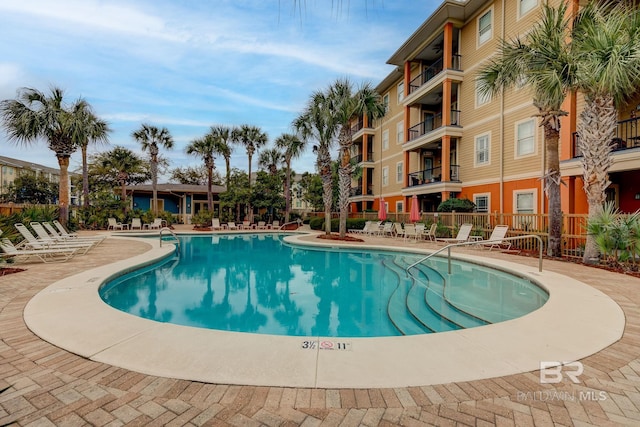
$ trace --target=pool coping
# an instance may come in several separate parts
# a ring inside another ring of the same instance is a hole
[[[625,322],[623,311],[610,297],[590,286],[564,275],[511,262],[466,254],[455,257],[513,272],[543,285],[550,293],[549,301],[540,309],[518,319],[477,328],[426,335],[398,337],[341,339],[321,337],[293,337],[216,331],[155,322],[121,312],[105,304],[98,296],[97,288],[112,277],[165,257],[173,251],[173,244],[160,246],[156,239],[141,239],[152,246],[151,250],[136,257],[86,271],[52,284],[36,295],[25,307],[24,318],[28,327],[41,338],[68,351],[93,360],[151,375],[213,383],[316,388],[368,388],[420,386],[482,379],[538,370],[542,361],[561,363],[579,360],[603,349],[621,338]],[[303,233],[285,237],[288,243],[299,245],[358,248],[363,246],[332,241],[305,240]],[[365,244],[368,249],[398,250],[402,248]],[[430,250],[406,246],[405,251],[428,254]],[[123,241],[134,237],[119,236]]]

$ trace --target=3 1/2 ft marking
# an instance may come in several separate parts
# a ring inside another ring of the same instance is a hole
[[[303,349],[308,349],[312,350],[316,349],[325,350],[336,350],[351,351],[351,343],[343,341],[321,340],[303,340],[301,347]]]

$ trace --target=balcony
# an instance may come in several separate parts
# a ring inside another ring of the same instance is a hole
[[[352,187],[351,190],[350,196],[352,197],[367,196],[373,196],[373,186],[368,186],[366,189],[361,186],[357,186],[359,187]]]
[[[409,128],[409,141],[412,141],[418,138],[442,127],[443,126],[442,119],[442,114],[438,113],[428,118],[424,121],[420,123]],[[451,126],[459,126],[460,120],[460,110],[451,110]]]
[[[640,133],[638,127],[640,118],[631,118],[622,121],[618,121],[615,137],[611,141],[612,151],[617,151],[640,147]],[[575,131],[572,135],[572,154],[571,152],[572,158],[579,157],[583,154],[580,151],[578,143],[579,139],[579,134]]]
[[[352,160],[357,164],[364,162],[373,162],[374,160],[373,152],[369,152],[365,158],[362,153],[351,157]]]
[[[442,169],[440,166],[408,174],[409,180],[409,187],[418,186],[432,183],[441,182]],[[459,165],[450,165],[450,182],[459,182]]]
[[[431,65],[423,70],[419,75],[412,80],[409,85],[409,94],[412,94],[439,74],[443,71],[443,58],[440,58]],[[451,69],[460,71],[461,55],[453,55],[452,60],[452,67]]]
[[[351,134],[351,135],[355,135],[358,132],[364,128],[364,122],[361,118],[357,123],[352,126],[350,130]]]

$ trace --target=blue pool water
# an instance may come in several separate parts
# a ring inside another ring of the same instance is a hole
[[[231,331],[298,336],[366,337],[423,334],[479,326],[519,317],[542,306],[548,298],[547,292],[527,280],[499,271],[465,262],[454,262],[451,276],[447,272],[446,260],[429,260],[407,275],[406,268],[424,256],[406,253],[343,249],[310,249],[286,245],[279,234],[182,236],[179,254],[154,265],[129,273],[103,285],[100,290],[101,299],[115,308],[144,318],[188,326]]]

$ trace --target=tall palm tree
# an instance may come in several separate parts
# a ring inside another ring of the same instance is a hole
[[[83,206],[89,207],[89,184],[87,154],[89,144],[104,144],[108,143],[108,133],[111,132],[107,122],[98,118],[94,113],[90,105],[83,101],[75,104],[73,113],[76,123],[73,136],[76,143],[81,148],[82,160],[82,178]]]
[[[57,87],[51,87],[51,95],[46,95],[42,92],[33,88],[22,88],[19,92],[17,99],[3,100],[0,104],[0,117],[2,118],[3,126],[8,135],[9,141],[28,146],[36,142],[41,138],[46,140],[50,149],[55,153],[60,170],[59,201],[59,219],[65,225],[68,220],[70,196],[68,168],[70,156],[77,150],[78,146],[74,134],[78,128],[78,118],[73,116],[83,109],[82,104],[86,104],[86,101],[79,99],[72,106],[68,107],[63,103],[64,91]]]
[[[136,141],[140,143],[143,151],[149,151],[152,183],[152,212],[157,215],[157,181],[159,157],[159,147],[161,146],[167,149],[173,148],[174,141],[167,127],[160,128],[144,123],[139,130],[133,132],[132,136]]]
[[[330,149],[333,143],[337,128],[336,124],[331,113],[330,104],[327,94],[321,91],[315,91],[311,96],[305,108],[301,114],[293,120],[292,126],[303,140],[314,139],[318,144],[313,147],[317,157],[316,166],[322,180],[325,224],[325,235],[331,234],[331,213],[333,201],[331,160]]]
[[[338,141],[340,149],[339,156],[339,199],[340,217],[339,228],[340,238],[345,238],[347,229],[346,223],[348,215],[349,201],[351,190],[351,179],[354,168],[351,162],[351,149],[353,144],[351,132],[351,120],[365,115],[372,119],[377,119],[385,115],[385,106],[380,95],[374,89],[370,83],[364,83],[355,92],[351,82],[347,79],[338,79],[330,86],[328,95],[331,101],[331,108],[334,119],[338,126]]]
[[[233,129],[231,139],[235,143],[245,147],[248,156],[249,194],[249,200],[247,204],[248,214],[248,220],[253,221],[253,214],[250,200],[251,196],[251,184],[252,178],[251,174],[252,168],[252,158],[256,151],[267,143],[269,136],[258,127],[244,124],[239,127]]]
[[[278,171],[278,167],[283,163],[284,158],[284,154],[277,148],[272,148],[261,151],[258,160],[258,166],[266,170],[269,174],[273,176],[277,175]]]
[[[230,159],[233,151],[233,147],[231,144],[231,139],[232,129],[226,126],[220,125],[211,127],[209,134],[213,136],[215,140],[215,147],[214,152],[219,155],[223,156],[225,160],[226,174],[225,183],[226,181],[226,190],[229,191],[230,172],[231,174]]]
[[[578,139],[578,146],[582,155],[584,187],[588,203],[588,216],[590,220],[597,217],[602,211],[605,201],[605,191],[609,184],[608,171],[611,165],[610,153],[612,149],[611,143],[616,133],[618,116],[616,107],[623,105],[630,95],[635,94],[640,83],[640,12],[637,7],[625,2],[591,2],[581,10],[575,22],[573,41],[578,67],[577,88],[584,94],[585,104],[577,125]],[[583,257],[583,263],[599,262],[599,252],[593,235],[587,233],[587,240]]]
[[[285,223],[288,223],[290,219],[291,201],[291,162],[292,160],[300,157],[306,148],[307,141],[298,137],[297,135],[286,133],[284,133],[274,141],[276,147],[284,150],[284,161],[286,169],[285,182]]]
[[[215,138],[210,134],[208,134],[203,137],[192,141],[186,146],[186,153],[190,155],[194,155],[203,159],[205,167],[207,171],[207,200],[209,212],[213,212],[213,197],[212,192],[214,164],[215,159],[214,155],[215,147]]]
[[[100,153],[93,159],[94,166],[96,173],[106,176],[112,176],[121,188],[121,201],[126,202],[127,198],[126,187],[129,184],[136,183],[146,178],[148,179],[149,173],[149,164],[144,160],[129,149],[119,146],[115,146],[112,150]],[[125,210],[127,205],[125,204]]]
[[[560,118],[568,114],[560,107],[574,84],[575,72],[575,65],[572,59],[571,46],[568,42],[571,30],[570,19],[566,17],[567,7],[564,2],[556,9],[544,2],[540,19],[525,36],[502,41],[499,55],[480,70],[477,76],[480,92],[495,95],[506,89],[523,83],[532,90],[533,103],[537,108],[540,125],[544,130],[547,168],[543,177],[549,205],[549,237],[547,255],[556,257],[561,255],[562,209],[561,211],[560,184],[561,180],[559,158]]]

